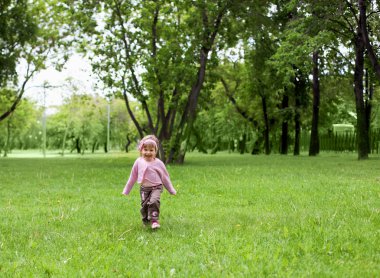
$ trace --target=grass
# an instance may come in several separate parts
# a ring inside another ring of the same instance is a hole
[[[9,277],[182,277],[378,277],[380,270],[380,161],[376,156],[367,161],[357,161],[354,155],[322,155],[316,158],[285,156],[256,156],[220,153],[215,155],[188,154],[185,166],[167,166],[178,194],[171,197],[166,190],[162,196],[161,230],[155,231],[143,228],[140,222],[138,186],[134,187],[129,197],[123,197],[121,193],[137,153],[60,158],[0,158],[0,277]]]

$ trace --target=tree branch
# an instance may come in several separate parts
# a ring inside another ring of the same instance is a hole
[[[135,125],[135,126],[139,133],[140,138],[143,138],[144,136],[144,135],[143,131],[134,114],[130,106],[127,94],[127,90],[125,82],[125,78],[122,75],[123,95],[127,110],[132,120]]]
[[[126,65],[130,72],[132,77],[132,83],[133,89],[136,95],[136,96],[141,103],[144,110],[146,114],[148,119],[148,123],[150,130],[154,130],[152,117],[151,116],[150,112],[138,80],[134,70],[133,66],[130,62],[131,58],[129,44],[126,36],[127,32],[124,25],[124,22],[121,11],[120,4],[121,3],[116,0],[113,2],[115,3],[116,13],[118,17],[119,23],[122,30],[122,36],[121,38],[124,45],[124,49],[126,60]]]
[[[157,43],[158,39],[157,28],[158,18],[160,10],[160,6],[156,2],[156,6],[154,10],[152,28],[152,52],[151,56],[153,60],[153,69],[156,76],[159,89],[159,93],[158,91],[159,97],[157,103],[157,120],[154,132],[155,134],[158,130],[160,122],[162,123],[162,129],[166,130],[167,126],[165,119],[165,115],[164,94],[162,86],[162,79],[158,69],[157,58]]]
[[[378,58],[370,42],[370,41],[367,28],[366,5],[365,0],[359,0],[359,9],[360,13],[361,25],[360,27],[362,31],[362,37],[367,50],[367,54],[372,65],[378,78],[380,79],[380,66],[378,60]]]
[[[2,121],[12,114],[21,100],[25,91],[25,88],[27,83],[36,71],[36,69],[30,70],[30,64],[28,64],[24,82],[23,82],[18,94],[16,98],[10,108],[2,114],[0,116],[0,122]]]
[[[256,125],[256,123],[254,119],[250,116],[249,116],[247,112],[242,109],[237,103],[236,99],[233,96],[229,89],[228,85],[224,79],[222,78],[221,77],[221,81],[225,90],[225,92],[228,98],[234,106],[239,114],[244,118],[255,125]]]

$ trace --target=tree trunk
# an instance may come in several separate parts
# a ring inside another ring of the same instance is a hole
[[[7,125],[7,135],[5,144],[3,157],[7,157],[8,153],[10,149],[11,133],[11,118],[8,118]]]
[[[167,162],[170,163],[174,161],[179,164],[183,164],[186,151],[187,140],[188,140],[192,130],[195,119],[198,100],[199,95],[204,82],[205,74],[206,72],[207,58],[209,50],[203,47],[200,54],[200,68],[199,68],[196,81],[192,88],[187,101],[186,106],[182,115],[178,130],[175,136],[174,144],[172,146],[168,157]]]
[[[320,52],[316,51],[313,54],[313,103],[312,122],[310,142],[309,151],[309,156],[314,156],[318,155],[320,150],[319,135],[318,124],[319,126],[319,114],[320,96],[319,73],[319,66],[318,61],[319,57],[319,53]]]
[[[245,132],[241,137],[242,138],[239,138],[238,146],[239,152],[240,154],[244,154],[246,150],[246,146],[247,136]]]
[[[94,143],[93,141],[92,147],[92,151],[90,152],[95,153],[96,148],[97,150],[97,145],[98,145],[96,141]],[[108,151],[107,147],[108,147],[107,144],[106,142],[105,145],[106,146],[107,146],[106,148],[105,146],[105,153],[109,152]]]
[[[296,103],[294,119],[295,123],[295,137],[293,154],[295,155],[299,155],[300,153],[300,141],[301,123],[301,116],[299,111],[300,109],[300,103],[299,96],[296,96]]]
[[[286,110],[289,106],[289,99],[287,95],[283,95],[282,103],[281,107],[284,112],[284,118],[282,122],[281,142],[280,147],[280,154],[287,154],[288,152],[288,117],[286,113]]]
[[[365,101],[364,106],[365,104],[365,113],[366,123],[366,127],[368,131],[369,137],[370,138],[371,130],[371,119],[372,105],[373,93],[374,89],[373,84],[370,79],[368,69],[366,71],[365,77],[366,75],[365,82],[365,98],[364,96]],[[368,141],[368,153],[371,153],[371,139],[370,139]]]
[[[62,148],[61,156],[65,156],[64,155],[66,140],[69,128],[69,125],[67,125],[65,129],[64,136],[63,135],[62,145],[61,150]]]
[[[16,98],[11,106],[7,111],[0,115],[0,122],[10,116],[14,111],[17,107],[21,100],[25,91],[25,89],[26,85],[35,72],[36,71],[35,69],[31,71],[30,68],[30,64],[28,64],[26,73],[25,78],[19,91]]]
[[[129,137],[129,135],[126,136],[127,141],[125,145],[125,152],[128,153],[129,151],[129,147],[131,143],[131,141]]]
[[[363,86],[364,55],[365,46],[364,44],[361,26],[363,23],[360,17],[359,21],[359,25],[357,29],[357,33],[355,37],[355,60],[354,83],[354,89],[356,102],[357,122],[357,141],[358,159],[361,160],[368,159],[368,155],[369,137],[367,125],[366,120],[366,111],[364,103]]]
[[[262,105],[264,120],[265,127],[264,132],[264,138],[265,154],[268,155],[271,153],[270,145],[269,132],[270,132],[269,121],[267,110],[267,106],[265,94],[261,96],[262,101]]]
[[[78,154],[82,153],[81,152],[80,140],[81,139],[77,138],[75,140],[75,147],[77,151]]]
[[[295,87],[294,91],[295,97],[294,122],[295,122],[295,134],[294,147],[293,154],[295,155],[299,155],[300,153],[300,147],[301,125],[301,116],[302,102],[302,98],[306,93],[306,78],[298,68],[294,67],[296,75],[293,82],[294,82]]]
[[[223,7],[221,7],[215,20],[210,21],[206,8],[204,7],[202,11],[203,26],[205,31],[201,49],[199,55],[199,66],[196,79],[193,85],[187,101],[186,106],[183,112],[177,133],[175,135],[174,144],[172,144],[167,161],[169,163],[175,161],[181,165],[184,161],[185,155],[186,153],[187,143],[191,134],[196,115],[196,111],[200,92],[203,86],[206,72],[206,67],[208,60],[208,54],[211,52],[223,18],[227,10],[227,4]]]

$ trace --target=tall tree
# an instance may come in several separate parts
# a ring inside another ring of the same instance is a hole
[[[369,132],[366,120],[366,112],[364,100],[364,89],[363,85],[364,77],[364,56],[365,46],[363,38],[362,28],[361,26],[363,23],[361,18],[358,18],[355,36],[354,38],[355,52],[355,59],[354,82],[354,88],[356,104],[357,120],[357,132],[358,154],[358,159],[367,159],[369,150],[368,151],[369,141]]]
[[[1,50],[0,59],[0,87],[11,87],[15,93],[10,106],[0,112],[0,122],[9,117],[19,104],[25,92],[27,83],[29,82],[35,73],[45,68],[49,58],[55,58],[55,65],[62,65],[67,58],[66,53],[67,46],[65,42],[64,38],[72,34],[59,29],[66,23],[64,17],[61,17],[59,11],[59,5],[53,0],[44,1],[40,0],[33,1],[21,0],[9,0],[0,2],[0,46]],[[24,65],[24,71],[16,70],[19,65]]]
[[[358,159],[368,159],[369,131],[366,121],[366,112],[363,82],[366,46],[369,50],[367,54],[371,54],[373,64],[375,69],[376,58],[369,42],[369,38],[366,34],[368,30],[367,20],[372,12],[375,17],[378,17],[376,10],[372,10],[367,16],[366,11],[366,2],[360,1],[344,0],[346,1],[330,1],[328,7],[319,6],[318,15],[319,19],[323,22],[327,29],[333,32],[340,41],[340,43],[346,47],[346,49],[351,50],[353,45],[354,66],[354,73],[353,78],[354,92],[356,107],[356,126]],[[376,9],[377,5],[373,5],[372,8]]]
[[[135,125],[141,137],[147,133],[153,133],[161,140],[160,157],[167,162],[177,161],[182,164],[186,151],[186,143],[191,133],[197,112],[197,107],[202,90],[207,91],[204,85],[207,75],[207,67],[216,64],[216,46],[220,39],[218,35],[223,28],[227,30],[229,26],[223,24],[224,19],[230,8],[232,1],[228,0],[210,1],[199,0],[190,2],[170,2],[161,0],[149,1],[104,1],[101,6],[95,1],[78,1],[72,8],[79,19],[85,18],[90,22],[90,18],[102,18],[98,22],[94,21],[88,25],[94,24],[94,28],[87,32],[87,37],[83,36],[87,41],[83,44],[87,51],[89,45],[93,53],[93,64],[94,68],[108,89],[114,94],[124,98],[127,110]],[[145,115],[145,121],[139,121],[135,116],[130,106],[131,98],[137,99],[140,103]]]
[[[320,150],[319,133],[319,116],[320,96],[319,73],[319,50],[313,52],[313,96],[312,121],[310,141],[309,152],[309,156],[314,156],[318,155]]]
[[[27,1],[2,1],[0,5],[0,26],[2,26],[0,30],[0,47],[1,51],[0,58],[0,87],[17,84],[18,78],[16,67],[19,62],[27,52],[25,48],[28,43],[32,43],[36,38],[38,28],[36,20],[33,16],[33,12],[28,5]],[[1,121],[8,117],[16,108],[22,97],[25,90],[25,85],[32,75],[33,70],[30,69],[30,65],[28,62],[27,74],[26,72],[25,80],[22,85],[20,91],[16,92],[13,100],[9,107],[4,111],[0,111],[0,121]]]
[[[302,110],[307,106],[308,80],[305,73],[311,72],[311,66],[310,55],[313,51],[314,43],[311,42],[313,37],[313,31],[308,28],[309,26],[306,16],[306,5],[297,1],[285,1],[278,4],[275,13],[274,19],[278,22],[282,22],[281,28],[278,32],[278,47],[270,60],[270,63],[279,80],[279,91],[282,92],[282,100],[279,106],[282,116],[282,130],[280,148],[280,154],[288,154],[289,132],[290,119],[293,119],[294,127],[294,142],[293,155],[299,155],[300,151],[300,137],[302,118]]]
[[[240,6],[239,9],[232,9],[237,21],[231,23],[235,24],[235,29],[241,30],[235,34],[239,38],[238,43],[233,46],[231,51],[237,60],[233,62],[234,68],[230,74],[224,73],[222,80],[228,98],[241,116],[248,121],[257,135],[257,139],[252,151],[252,153],[258,153],[263,151],[267,154],[271,154],[271,149],[270,132],[274,117],[273,113],[275,89],[273,85],[272,74],[269,67],[266,64],[274,51],[276,38],[273,34],[273,23],[270,19],[270,5],[269,1],[247,1],[244,7]],[[231,60],[230,55],[225,55],[226,59]],[[243,66],[238,64],[243,62]],[[264,150],[261,149],[263,145]]]
[[[262,130],[262,137],[264,140],[264,151],[268,156],[271,152],[270,133],[271,126],[270,125],[270,119],[274,117],[270,113],[270,106],[271,98],[270,96],[274,94],[275,87],[273,85],[272,77],[269,66],[265,65],[274,52],[274,45],[273,40],[268,33],[269,28],[263,28],[263,30],[258,32],[252,36],[255,42],[252,48],[246,50],[248,53],[245,60],[249,71],[249,90],[260,98],[262,116],[260,120],[258,118],[258,123],[264,123],[259,125]]]

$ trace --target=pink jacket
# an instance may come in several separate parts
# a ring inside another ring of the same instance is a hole
[[[176,190],[174,188],[172,184],[168,173],[164,163],[160,159],[156,158],[150,162],[146,161],[144,158],[140,157],[136,159],[136,160],[132,168],[130,176],[128,181],[122,193],[127,196],[136,182],[140,184],[145,180],[149,181],[149,183],[155,185],[159,185],[163,184],[170,194],[176,194]]]

